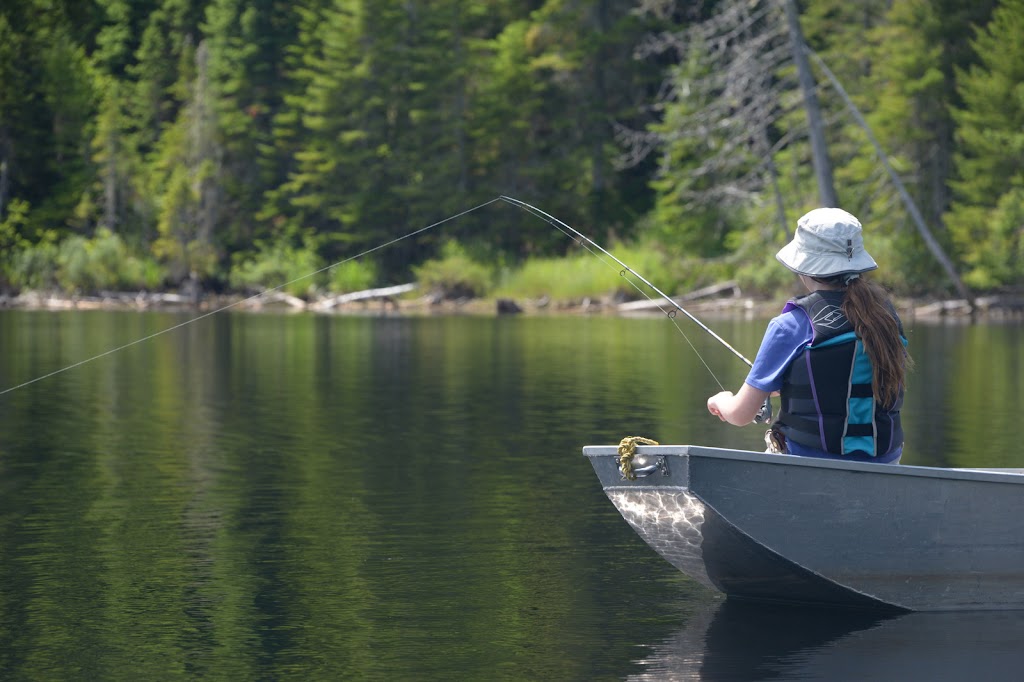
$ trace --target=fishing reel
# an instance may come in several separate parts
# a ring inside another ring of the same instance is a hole
[[[754,423],[758,423],[771,424],[773,416],[773,411],[771,403],[770,396],[768,396],[754,418]]]

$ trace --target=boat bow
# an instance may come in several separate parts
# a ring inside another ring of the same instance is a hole
[[[1024,608],[1024,547],[1015,529],[1024,501],[1024,475],[1017,471],[944,469],[823,460],[682,445],[638,447],[632,463],[637,479],[625,478],[619,469],[616,446],[589,446],[584,449],[608,497],[635,531],[666,560],[703,585],[736,597],[893,610],[928,610]]]

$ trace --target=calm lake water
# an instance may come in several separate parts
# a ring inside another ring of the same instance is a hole
[[[674,442],[760,449],[760,429],[730,429],[705,412],[707,395],[742,383],[746,367],[697,328],[679,322],[709,367],[665,318],[404,318],[219,314],[0,396],[0,679],[167,680],[489,680],[1020,679],[1024,656],[1024,613],[916,614],[894,618],[727,603],[678,572],[646,546],[613,509],[580,451],[584,444],[614,444],[627,434]],[[907,320],[916,363],[905,411],[907,465],[1024,467],[1024,328],[1016,324],[934,326]],[[182,323],[189,317],[165,313],[0,311],[0,391]],[[748,357],[755,353],[765,321],[727,320],[710,325]]]

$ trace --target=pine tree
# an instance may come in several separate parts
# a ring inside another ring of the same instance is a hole
[[[30,76],[22,67],[25,39],[10,22],[5,14],[0,14],[0,79],[5,85],[0,90],[0,222],[5,218],[5,210],[12,195],[17,196],[22,192],[20,174],[19,141],[24,139],[29,127],[25,117],[26,109],[24,95],[28,88]]]
[[[355,222],[356,216],[343,208],[343,197],[352,191],[352,181],[342,169],[353,162],[358,165],[361,159],[345,153],[346,147],[358,143],[365,134],[352,129],[351,116],[360,98],[358,92],[364,66],[359,47],[363,19],[361,3],[357,0],[337,0],[328,7],[319,7],[311,4],[300,7],[298,43],[303,49],[289,59],[290,77],[296,91],[285,95],[285,109],[275,117],[274,131],[277,148],[291,155],[289,178],[270,195],[265,215],[279,226],[280,237],[297,240],[307,231],[319,232],[328,230],[333,220],[343,225]]]
[[[282,87],[288,50],[297,40],[300,12],[285,0],[260,0],[254,3],[237,0],[214,0],[208,8],[203,28],[209,47],[209,75],[218,128],[224,151],[222,178],[225,204],[221,213],[227,221],[220,235],[226,246],[246,247],[261,235],[255,217],[263,202],[263,195],[284,180],[281,163],[275,157],[272,135],[273,118],[282,111],[286,88]]]
[[[191,66],[187,62],[192,56],[191,47],[199,41],[198,16],[194,0],[163,0],[147,17],[141,39],[133,60],[126,70],[137,91],[132,101],[134,125],[138,128],[137,146],[140,153],[146,155],[153,149],[166,126],[173,122],[188,96],[188,88],[183,88],[180,73]]]
[[[957,72],[958,89],[964,105],[956,110],[958,148],[955,158],[957,178],[953,185],[957,197],[947,220],[965,261],[971,269],[967,277],[974,286],[987,288],[1024,283],[1024,232],[1020,218],[1024,212],[1024,101],[1024,46],[1019,39],[1024,33],[1024,0],[1004,0],[994,12],[988,25],[978,32],[972,44],[980,60],[979,64]]]
[[[271,194],[272,211],[292,240],[302,239],[311,230],[320,236],[323,254],[329,261],[349,256],[439,219],[457,198],[460,182],[467,188],[470,181],[467,91],[460,76],[472,71],[465,59],[464,27],[457,3],[363,2],[359,0],[337,0],[326,8],[304,7],[298,41],[308,47],[299,63],[292,62],[291,74],[302,90],[286,97],[286,110],[276,119],[275,136],[278,145],[294,145],[293,168],[287,181]],[[386,272],[401,273],[432,249],[432,234],[420,240],[399,243],[383,254]]]
[[[80,220],[92,221],[107,228],[141,249],[147,248],[155,235],[158,207],[155,201],[163,189],[154,186],[152,157],[166,128],[174,121],[187,94],[179,89],[179,71],[192,54],[187,48],[195,31],[196,3],[188,0],[155,0],[128,2],[124,0],[98,0],[104,20],[98,34],[92,59],[95,88],[99,98],[90,149],[93,178],[90,193],[83,198],[76,212]]]
[[[159,238],[154,242],[153,252],[170,267],[170,279],[177,282],[207,278],[214,274],[218,259],[216,230],[222,209],[219,177],[222,158],[208,76],[208,51],[204,42],[194,50],[194,73],[185,72],[182,76],[188,88],[188,98],[176,121],[164,131],[159,143],[152,182],[153,194],[157,197]]]
[[[96,78],[102,97],[96,121],[96,129],[92,144],[92,160],[98,176],[95,189],[100,201],[88,200],[87,206],[97,205],[95,218],[99,224],[114,233],[135,232],[128,216],[137,198],[136,174],[130,171],[133,158],[127,124],[128,118],[123,105],[131,99],[125,97],[122,82],[109,74],[99,74]]]
[[[89,65],[83,48],[75,42],[76,31],[71,28],[65,3],[50,4],[27,0],[0,11],[0,123],[0,221],[7,202],[16,197],[31,207],[30,223],[39,231],[46,229],[66,230],[71,212],[88,181],[86,158],[87,143],[94,102]]]
[[[260,237],[273,240],[283,231],[292,229],[299,221],[293,217],[290,201],[289,179],[298,171],[296,156],[302,147],[305,131],[302,116],[305,94],[323,49],[320,27],[326,7],[333,0],[298,0],[291,5],[291,23],[295,28],[295,37],[284,49],[279,67],[281,76],[274,89],[281,106],[270,116],[268,141],[262,151],[265,157],[273,160],[274,174],[263,196],[255,218],[266,227]]]
[[[937,242],[949,245],[942,217],[950,201],[948,187],[953,149],[953,123],[949,111],[956,98],[953,82],[954,67],[972,55],[961,48],[966,44],[964,24],[987,15],[993,2],[959,3],[954,0],[904,0],[889,7],[846,3],[814,3],[807,22],[814,31],[821,53],[863,112],[868,125],[917,206],[929,231],[937,236]],[[832,138],[840,162],[837,173],[847,206],[872,227],[872,239],[889,261],[883,264],[888,282],[914,291],[940,285],[936,277],[935,258],[922,245],[917,227],[866,135],[830,89],[824,99],[831,100],[834,122]]]

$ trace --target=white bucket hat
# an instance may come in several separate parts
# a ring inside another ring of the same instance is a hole
[[[864,249],[861,225],[857,218],[842,209],[834,208],[818,208],[807,213],[799,219],[794,239],[778,252],[776,258],[785,266],[798,274],[816,277],[825,277],[866,272],[877,268],[876,262]]]

